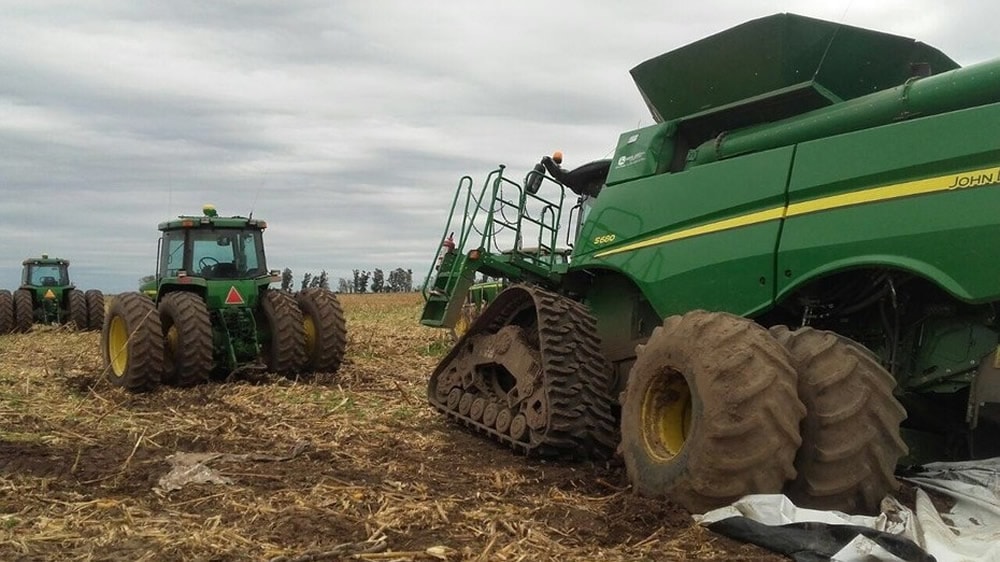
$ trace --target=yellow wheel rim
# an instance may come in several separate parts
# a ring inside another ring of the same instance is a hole
[[[126,372],[128,359],[128,330],[125,321],[119,316],[114,316],[111,320],[108,331],[108,355],[113,372],[118,376],[122,376]]]
[[[305,332],[305,341],[307,354],[311,357],[313,354],[317,337],[317,330],[315,322],[311,315],[306,314],[303,321]]]
[[[661,461],[668,461],[680,453],[686,441],[690,429],[692,412],[691,392],[683,376],[679,373],[672,370],[657,378],[648,385],[643,396],[640,423],[645,446],[649,455]]]

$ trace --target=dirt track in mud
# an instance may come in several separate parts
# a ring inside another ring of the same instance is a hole
[[[756,547],[737,543],[694,525],[688,513],[670,503],[631,495],[620,465],[566,464],[525,459],[452,425],[425,405],[425,379],[447,343],[440,332],[417,327],[418,295],[342,296],[349,323],[348,361],[339,375],[304,383],[272,377],[133,395],[109,387],[100,375],[99,336],[42,328],[28,334],[0,337],[0,560],[436,560],[783,560]],[[206,453],[190,474],[208,480],[169,490],[164,480],[181,453]]]

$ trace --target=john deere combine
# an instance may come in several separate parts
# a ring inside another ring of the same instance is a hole
[[[444,232],[456,231],[456,244],[429,273],[422,324],[453,327],[477,272],[516,283],[499,294],[434,370],[427,389],[430,403],[448,417],[526,454],[606,457],[620,450],[633,488],[645,495],[668,496],[697,512],[751,493],[786,492],[801,505],[871,512],[892,488],[896,463],[996,454],[1000,399],[997,305],[1000,297],[1000,157],[1000,59],[963,68],[936,49],[906,38],[783,13],[752,21],[644,62],[631,72],[657,124],[620,135],[614,157],[565,171],[558,158],[545,157],[521,182],[496,169],[480,187],[463,177]],[[568,241],[574,250],[568,264],[518,249],[530,246],[552,250]]]
[[[314,288],[293,294],[269,288],[269,283],[281,280],[278,272],[267,270],[263,243],[264,221],[247,217],[220,217],[212,206],[205,206],[202,216],[184,216],[159,224],[161,235],[155,284],[140,291],[118,295],[111,304],[102,334],[102,349],[110,382],[134,390],[148,389],[160,383],[186,386],[206,380],[212,375],[229,375],[246,368],[259,368],[290,376],[306,376],[316,372],[337,372],[342,361],[346,343],[346,328],[343,313],[336,295],[326,289]]]
[[[52,258],[44,254],[39,258],[27,258],[23,262],[21,287],[12,293],[5,290],[0,291],[0,334],[13,331],[28,332],[34,324],[68,324],[79,330],[99,330],[103,322],[104,300],[102,292],[98,290],[80,291],[71,283],[68,270],[70,261],[60,258]]]

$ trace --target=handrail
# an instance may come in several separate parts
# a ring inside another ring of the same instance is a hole
[[[558,197],[546,198],[538,194],[538,190],[529,193],[521,184],[504,176],[506,166],[500,165],[490,172],[478,189],[470,175],[460,177],[435,254],[435,258],[427,272],[422,289],[423,298],[428,301],[432,292],[443,291],[450,297],[463,267],[467,251],[473,248],[481,248],[487,252],[499,254],[509,252],[536,266],[551,268],[555,262],[565,200],[565,187],[554,179],[541,173],[541,183],[548,181],[558,186]],[[531,240],[537,244],[533,253],[523,251],[527,225],[532,225]],[[513,247],[500,248],[502,232],[513,232]],[[456,254],[447,260],[445,249],[449,234],[453,235],[454,248],[450,251]],[[448,276],[442,287],[434,287],[441,282],[441,275]],[[530,207],[539,209],[537,216],[532,216]],[[507,216],[513,211],[515,216]]]

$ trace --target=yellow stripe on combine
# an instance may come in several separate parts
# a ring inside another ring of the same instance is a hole
[[[1000,185],[1000,169],[992,167],[983,169],[919,180],[830,196],[813,200],[800,202],[755,212],[694,227],[654,237],[597,253],[595,257],[599,258],[693,237],[762,223],[787,217],[792,217],[857,205],[873,203],[931,193],[991,185]]]

